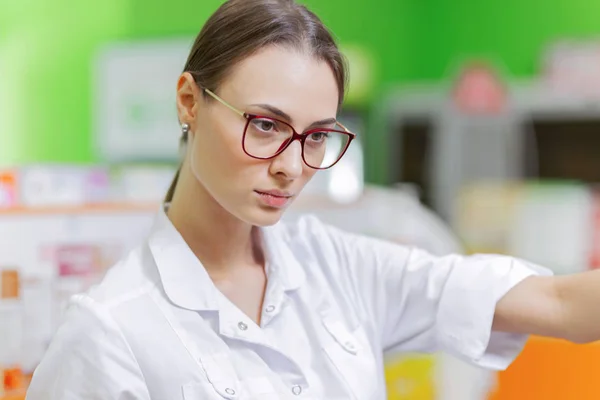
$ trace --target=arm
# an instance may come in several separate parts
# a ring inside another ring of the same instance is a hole
[[[582,343],[600,340],[600,271],[592,271],[573,275],[552,277],[529,277],[509,291],[497,304],[494,319],[493,330],[517,333],[526,333],[561,338],[578,343]]]
[[[415,248],[409,248],[388,242],[340,231],[307,219],[308,232],[300,230],[301,236],[319,238],[314,248],[321,248],[328,263],[327,271],[335,277],[333,281],[349,284],[339,285],[345,289],[338,293],[338,298],[353,298],[353,306],[363,317],[363,323],[371,328],[379,340],[376,344],[386,352],[428,352],[443,351],[486,368],[505,369],[521,350],[528,335],[491,331],[497,303],[507,292],[527,278],[536,275],[551,275],[550,271],[520,260],[502,256],[484,255],[465,257],[457,255],[437,257]]]

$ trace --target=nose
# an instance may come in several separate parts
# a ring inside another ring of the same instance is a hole
[[[304,164],[302,157],[302,148],[301,144],[298,140],[294,140],[281,154],[271,160],[270,169],[271,174],[285,177],[286,179],[291,180],[298,178],[302,175]]]

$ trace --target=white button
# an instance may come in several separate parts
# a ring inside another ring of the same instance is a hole
[[[243,331],[247,330],[248,329],[248,325],[243,322],[239,322],[238,324],[238,328]]]
[[[302,387],[298,385],[297,385],[292,388],[292,393],[295,395],[300,395],[302,391]]]
[[[270,305],[266,307],[266,311],[269,312],[269,313],[274,311],[275,310],[275,306],[274,305]]]
[[[356,346],[351,342],[346,342],[345,345],[347,349],[352,351],[356,350]]]
[[[228,394],[233,396],[236,393],[234,389],[230,388],[226,388],[225,391]]]

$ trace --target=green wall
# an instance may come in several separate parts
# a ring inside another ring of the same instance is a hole
[[[85,162],[91,160],[92,154],[90,143],[90,87],[91,59],[97,46],[101,43],[120,38],[125,34],[130,15],[121,0],[104,0],[100,3],[69,0],[0,1],[0,166],[21,163],[54,161]]]
[[[503,63],[509,73],[515,76],[531,76],[539,70],[541,52],[547,44],[557,39],[597,36],[600,40],[600,26],[598,19],[600,12],[600,3],[586,0],[556,0],[552,1],[530,0],[476,1],[478,0],[438,1],[425,0],[419,15],[420,24],[417,42],[419,49],[414,55],[410,78],[437,79],[445,75],[448,68],[457,56],[478,55],[488,56]]]
[[[220,0],[173,0],[168,2],[156,0],[105,0],[101,2],[82,2],[74,0],[22,0],[0,2],[0,165],[36,162],[83,162],[94,161],[91,139],[91,58],[99,46],[109,41],[170,36],[195,35],[211,12],[219,6]],[[509,72],[517,76],[535,74],[540,50],[552,39],[564,36],[581,37],[600,33],[597,17],[600,7],[586,0],[557,0],[552,4],[538,0],[522,1],[484,2],[473,0],[380,0],[367,2],[363,0],[305,0],[306,4],[319,14],[343,43],[355,43],[370,49],[378,63],[377,90],[381,91],[390,85],[416,80],[443,78],[454,60],[471,55],[483,55],[502,60]],[[377,143],[376,148],[384,147],[385,143]]]

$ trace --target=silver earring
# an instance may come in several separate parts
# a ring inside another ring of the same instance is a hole
[[[187,140],[188,135],[190,130],[190,127],[188,123],[183,123],[181,126],[183,139],[186,140]]]

